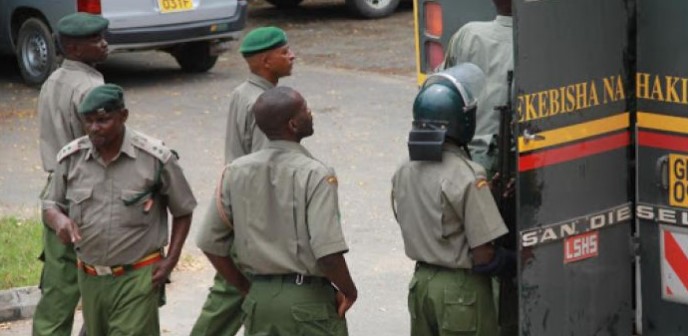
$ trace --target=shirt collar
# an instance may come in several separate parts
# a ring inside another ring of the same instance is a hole
[[[115,158],[119,158],[122,152],[131,158],[136,159],[136,150],[132,142],[132,133],[126,127],[123,141],[120,150],[118,154]],[[86,159],[92,158],[96,158],[100,157],[95,148],[89,140],[89,147],[88,151],[86,155]]]
[[[268,145],[267,148],[279,149],[283,150],[299,152],[309,157],[310,158],[314,158],[307,149],[299,143],[291,141],[279,140],[271,140]]]
[[[507,16],[497,15],[495,21],[496,22],[502,26],[511,27],[513,26],[513,17],[511,16]]]
[[[248,81],[257,86],[265,90],[268,90],[275,87],[273,84],[264,78],[259,76],[252,73],[250,73],[248,79]]]
[[[79,70],[87,72],[95,73],[99,73],[96,69],[89,65],[85,63],[77,61],[66,59],[65,58],[61,66],[61,67],[70,70]]]

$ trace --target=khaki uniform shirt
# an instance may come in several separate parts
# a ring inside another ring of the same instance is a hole
[[[274,87],[273,84],[261,77],[254,74],[250,74],[248,79],[243,83],[233,90],[230,96],[230,104],[226,130],[225,153],[225,161],[227,164],[239,157],[256,151],[264,147],[269,141],[262,131],[257,127],[253,113],[251,111],[253,105],[259,96],[265,91]]]
[[[43,208],[58,207],[78,225],[83,239],[74,245],[79,258],[89,264],[111,266],[133,263],[150,253],[168,244],[168,209],[174,218],[191,214],[197,202],[175,156],[159,141],[127,128],[120,153],[106,166],[86,135],[74,141],[61,150],[58,157],[58,163],[49,192],[43,203]],[[137,195],[150,189],[155,183],[161,165],[160,188],[153,198],[153,206],[148,212],[144,211],[144,204],[151,198],[150,194],[134,204],[126,207],[124,201],[132,200]]]
[[[271,141],[265,149],[237,159],[225,168],[223,178],[213,201],[216,207],[208,212],[196,242],[203,251],[220,256],[229,256],[232,247],[236,253],[236,260],[241,268],[252,274],[276,274],[297,273],[305,275],[324,276],[317,264],[318,259],[331,254],[348,252],[341,227],[337,191],[337,180],[332,169],[313,158],[311,154],[298,143],[283,141]],[[233,222],[233,228],[227,224]]]
[[[499,112],[494,110],[495,106],[507,105],[508,93],[507,72],[514,69],[512,17],[506,16],[497,16],[494,21],[486,22],[472,22],[468,23],[458,30],[452,37],[447,48],[447,53],[442,68],[445,69],[462,62],[470,62],[478,66],[486,75],[485,87],[478,99],[476,129],[475,136],[469,145],[471,153],[474,157],[483,155],[487,152],[492,139],[499,131]]]
[[[55,170],[56,163],[55,159],[59,150],[73,140],[84,135],[84,133],[77,110],[78,106],[88,91],[92,88],[104,84],[103,76],[95,69],[84,63],[65,59],[61,67],[51,74],[43,85],[40,93],[37,107],[40,121],[40,138],[39,142],[41,158],[44,171],[51,172]]]
[[[472,263],[469,253],[469,249],[485,244],[504,234],[508,231],[500,215],[486,181],[484,169],[468,159],[464,151],[457,146],[444,143],[443,162],[412,161],[402,164],[394,174],[392,194],[398,222],[401,228],[406,254],[411,259],[450,268],[472,268]]]

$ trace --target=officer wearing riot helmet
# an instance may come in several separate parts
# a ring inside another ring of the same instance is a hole
[[[484,85],[484,74],[476,65],[463,63],[428,78],[415,99],[413,110],[413,124],[408,143],[410,159],[399,166],[392,179],[392,205],[403,236],[406,255],[417,263],[409,288],[408,301],[411,318],[411,336],[450,335],[467,331],[474,335],[498,335],[497,318],[491,290],[491,276],[515,272],[515,254],[492,245],[493,241],[508,231],[499,213],[487,182],[484,168],[472,161],[466,147],[475,134],[476,100]]]

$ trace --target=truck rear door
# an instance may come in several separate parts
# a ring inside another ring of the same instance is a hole
[[[674,1],[638,0],[637,47],[638,51],[636,83],[637,107],[637,166],[638,200],[637,211],[640,246],[640,286],[642,313],[642,335],[688,335],[688,235],[688,138],[688,67],[684,64],[688,56],[688,24],[686,17],[688,2]]]
[[[634,193],[630,165],[633,152],[631,144],[629,93],[633,78],[628,64],[632,49],[628,36],[630,18],[624,1],[608,0],[548,1],[514,0],[515,90],[518,141],[517,176],[517,225],[520,260],[519,264],[520,322],[521,335],[631,335],[633,281],[631,240],[633,215],[632,202]]]

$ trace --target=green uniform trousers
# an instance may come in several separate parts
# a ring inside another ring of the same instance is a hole
[[[417,262],[416,270],[409,286],[408,305],[411,318],[411,336],[422,336],[468,335],[477,336],[494,336],[499,335],[495,308],[491,288],[491,279],[486,276],[474,274],[469,270],[463,269],[450,269]]]
[[[122,275],[116,277],[111,275],[95,276],[87,274],[81,269],[78,273],[79,286],[82,294],[83,313],[88,335],[109,336],[160,336],[158,306],[160,295],[160,289],[152,285],[152,265],[135,270],[129,271]]]
[[[241,306],[243,302],[243,297],[236,287],[227,282],[219,273],[216,273],[213,286],[210,290],[199,317],[193,327],[191,332],[191,336],[234,336],[241,327],[243,315],[241,310]]]
[[[74,313],[80,297],[77,281],[76,255],[72,244],[65,245],[51,228],[44,226],[43,239],[44,247],[42,257],[44,263],[40,283],[42,295],[34,313],[32,331],[32,336],[70,336],[72,332]]]
[[[245,316],[244,324],[246,336],[316,336],[325,335],[344,336],[348,335],[346,320],[336,315],[335,290],[325,278],[309,278],[300,285],[294,281],[294,276],[261,276],[252,279],[252,286],[242,306]]]

